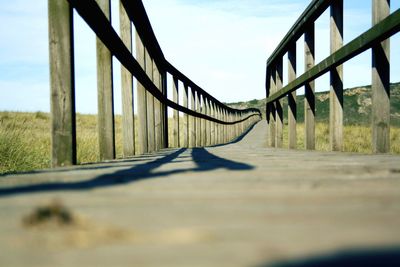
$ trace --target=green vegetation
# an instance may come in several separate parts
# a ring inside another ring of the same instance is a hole
[[[36,113],[20,113],[2,112],[0,115],[0,173],[6,173],[24,170],[31,170],[49,167],[50,163],[50,154],[49,150],[50,144],[49,120],[46,114],[38,112]]]
[[[361,86],[344,90],[344,120],[345,125],[361,125],[368,126],[371,120],[370,116],[371,112],[371,86]],[[329,92],[315,92],[316,100],[316,118],[317,122],[322,122],[327,123],[329,120]],[[393,126],[400,127],[400,83],[391,84],[391,125]],[[229,106],[242,109],[247,108],[259,108],[265,115],[266,103],[266,98],[259,100],[253,100],[246,102],[228,103]],[[298,103],[297,108],[298,122],[304,122],[304,95],[299,95],[297,98]],[[287,118],[287,98],[283,99],[284,113],[285,118]]]
[[[371,130],[369,126],[357,125],[344,125],[344,151],[348,152],[352,152],[363,153],[368,154],[372,152],[371,139]],[[329,124],[320,122],[316,124],[316,150],[321,151],[330,151],[329,136]],[[390,140],[391,138],[391,154],[400,154],[400,127],[391,127]],[[297,126],[297,141],[298,149],[304,149],[305,145],[304,140],[304,132],[305,132],[303,123],[299,123]],[[288,127],[284,127],[283,138],[283,147],[288,147]]]
[[[0,112],[0,174],[48,168],[50,167],[50,121],[49,114],[41,112],[32,113],[10,112]],[[344,133],[345,141],[345,151],[371,153],[371,132],[369,124],[371,111],[371,95],[369,86],[346,89],[344,95],[345,115],[344,113],[345,123]],[[97,162],[99,158],[97,127],[97,116],[77,114],[77,155],[79,163],[92,162]],[[317,125],[316,129],[317,141],[316,150],[329,151],[329,132],[328,128],[329,106],[329,92],[316,93],[316,113]],[[391,153],[400,154],[400,84],[392,84],[391,93]],[[304,127],[303,123],[304,103],[304,96],[298,96],[298,148],[304,148]],[[122,158],[122,139],[121,118],[118,114],[115,118],[116,140],[116,150],[117,158]],[[254,99],[248,102],[232,103],[228,105],[238,108],[245,108],[254,107],[265,111],[265,99],[259,100]],[[169,142],[172,142],[172,120],[169,124]],[[287,127],[284,127],[284,147],[287,147]],[[287,103],[284,99],[284,109],[287,113]],[[183,129],[183,120],[180,120],[180,128]]]
[[[50,144],[51,140],[50,131],[50,119],[49,114],[41,112],[31,113],[9,112],[0,112],[0,174],[48,168],[50,167]],[[77,155],[79,163],[90,162],[95,162],[99,160],[97,128],[97,117],[94,115],[85,115],[77,114]],[[116,150],[118,158],[122,156],[122,148],[121,117],[116,115]]]
[[[362,86],[344,90],[344,136],[345,140],[344,149],[346,151],[352,152],[371,153],[371,131],[370,127],[372,102],[371,99],[371,86]],[[316,150],[330,151],[329,142],[329,92],[315,92],[316,100]],[[400,154],[400,83],[395,83],[391,85],[391,153]],[[297,96],[298,136],[298,149],[304,148],[304,95]],[[265,118],[266,102],[265,98],[260,100],[253,100],[246,102],[228,103],[229,106],[242,109],[247,108],[257,108],[261,110]],[[287,98],[282,100],[284,112],[284,124],[287,125]],[[288,147],[288,138],[287,127],[284,127],[284,147]]]

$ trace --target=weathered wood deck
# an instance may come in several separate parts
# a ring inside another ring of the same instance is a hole
[[[265,266],[288,259],[301,258],[351,249],[400,245],[400,157],[388,155],[367,155],[297,151],[265,148],[266,122],[260,122],[240,141],[224,146],[207,148],[168,150],[156,154],[103,164],[82,166],[0,178],[0,266],[227,266]],[[37,207],[55,200],[61,201],[77,218],[71,225],[62,227],[50,222],[35,226],[24,226],[23,219]]]

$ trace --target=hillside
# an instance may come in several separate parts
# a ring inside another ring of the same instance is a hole
[[[346,89],[344,91],[344,118],[345,124],[350,124],[365,125],[370,123],[371,105],[372,104],[371,97],[371,86],[362,86]],[[329,92],[318,92],[316,95],[316,120],[319,122],[328,122],[329,118]],[[400,83],[391,84],[391,125],[396,126],[400,126]],[[266,98],[259,100],[255,99],[247,102],[227,103],[230,106],[234,108],[259,108],[265,115],[265,108]],[[298,98],[298,122],[304,122],[304,95],[300,95]],[[283,100],[285,117],[287,119],[287,98]]]

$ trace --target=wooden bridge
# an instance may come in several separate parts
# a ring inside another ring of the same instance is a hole
[[[368,31],[343,46],[343,2],[339,0],[313,0],[268,61],[266,77],[267,109],[266,120],[261,120],[261,111],[254,109],[239,110],[228,107],[198,86],[166,60],[155,36],[141,1],[120,0],[120,36],[109,23],[110,7],[108,0],[49,0],[49,18],[52,126],[52,160],[54,169],[0,177],[0,232],[1,266],[367,266],[398,266],[400,262],[400,157],[383,153],[389,151],[390,107],[389,74],[390,67],[388,38],[400,30],[400,10],[390,13],[388,0],[373,0],[374,25]],[[97,35],[99,138],[101,163],[76,165],[76,145],[73,29],[72,18],[74,8]],[[343,152],[343,88],[341,64],[371,47],[373,52],[373,116],[372,127],[374,152],[382,154],[365,155]],[[332,152],[315,152],[315,101],[313,80],[327,72],[331,72],[331,97],[330,136]],[[122,63],[124,159],[115,159],[114,115],[113,105],[112,55]],[[314,67],[314,21],[329,7],[331,11],[332,54]],[[305,85],[306,150],[296,150],[296,90]],[[304,33],[306,72],[296,78],[296,42]],[[289,99],[289,149],[283,149],[283,96]],[[282,75],[283,57],[287,52],[289,60],[289,84],[283,88]],[[132,53],[132,26],[136,33],[136,57]],[[174,110],[169,125],[167,106]],[[136,80],[137,100],[133,100],[134,80]],[[172,86],[173,96],[167,95],[168,86]],[[139,105],[135,115],[134,102]]]

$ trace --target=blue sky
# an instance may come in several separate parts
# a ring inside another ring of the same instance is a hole
[[[203,88],[222,101],[238,101],[264,97],[265,61],[310,1],[302,0],[143,0],[158,40],[168,60]],[[0,35],[3,39],[0,43],[0,110],[37,111],[49,111],[49,89],[47,29],[47,0],[14,0],[5,2],[0,5]],[[97,113],[95,42],[95,36],[81,19],[75,15],[77,112]],[[345,43],[357,36],[367,29],[371,23],[371,1],[345,0]],[[344,65],[344,81],[345,87],[370,84],[370,53],[367,52]],[[324,59],[329,54],[329,15],[327,11],[317,22],[316,61]],[[400,39],[398,33],[392,40],[392,82],[400,81]],[[121,109],[119,67],[118,61],[114,61],[115,105],[117,114]],[[112,0],[113,16],[113,25],[118,32],[118,0]],[[330,87],[327,75],[317,80],[317,90],[325,90]],[[303,46],[301,38],[298,43],[298,56],[302,54]],[[392,11],[400,7],[400,1],[392,1]],[[303,62],[299,56],[298,69],[299,75],[303,70]]]

